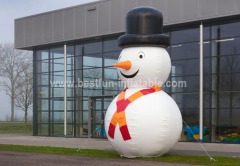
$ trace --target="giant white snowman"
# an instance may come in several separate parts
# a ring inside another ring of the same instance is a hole
[[[126,18],[126,31],[125,35],[120,36],[118,40],[119,46],[123,49],[119,57],[118,63],[112,65],[118,68],[118,73],[121,79],[125,83],[126,87],[111,103],[106,113],[105,120],[105,128],[108,139],[114,148],[120,155],[128,158],[139,157],[161,156],[171,150],[178,140],[182,129],[182,119],[181,114],[177,105],[173,99],[161,89],[162,86],[166,81],[169,75],[171,68],[171,61],[168,53],[165,49],[169,44],[169,39],[167,35],[162,34],[162,13],[155,9],[148,7],[139,7],[129,11]]]

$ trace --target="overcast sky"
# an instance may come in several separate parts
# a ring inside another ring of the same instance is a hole
[[[10,42],[13,43],[14,41],[14,19],[22,17],[40,13],[49,11],[63,8],[77,5],[90,2],[96,1],[98,0],[0,0],[0,43]],[[0,88],[0,120],[4,120],[9,114],[10,117],[10,101],[8,97]],[[18,117],[22,117],[23,113],[18,110],[16,110],[16,116]]]

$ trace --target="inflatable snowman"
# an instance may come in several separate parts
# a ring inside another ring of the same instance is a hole
[[[117,64],[112,65],[118,68],[118,73],[121,79],[125,83],[126,87],[111,103],[106,113],[105,120],[105,129],[107,133],[107,137],[116,151],[122,156],[129,158],[138,157],[143,157],[160,156],[171,150],[178,140],[182,129],[182,119],[181,114],[177,105],[173,99],[161,89],[162,86],[168,78],[171,68],[171,61],[169,55],[165,49],[169,44],[169,39],[167,35],[162,34],[162,14],[156,9],[148,7],[139,7],[128,12],[126,19],[126,34],[118,38],[119,46],[123,48]]]

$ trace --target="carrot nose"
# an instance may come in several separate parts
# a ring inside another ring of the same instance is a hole
[[[111,65],[114,67],[121,68],[127,70],[129,70],[131,67],[132,66],[130,61],[128,60],[121,62]]]

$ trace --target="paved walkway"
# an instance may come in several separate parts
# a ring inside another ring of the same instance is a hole
[[[0,144],[26,145],[33,146],[43,146],[62,147],[73,148],[92,149],[109,150],[113,150],[112,146],[110,144],[107,140],[101,139],[96,139],[74,138],[52,137],[30,136],[31,135],[18,134],[0,134]],[[207,143],[202,143],[203,146],[208,152],[211,156],[223,156],[236,157],[240,157],[240,144],[229,144]],[[205,155],[205,153],[201,147],[199,143],[182,142],[178,142],[171,152],[168,153],[173,154],[180,154],[201,155]]]
[[[0,165],[3,166],[36,166],[47,166],[45,165],[52,166],[160,166],[158,165],[165,166],[193,166],[190,164],[168,163],[161,162],[147,161],[135,160],[123,158],[121,159],[99,158],[91,157],[72,156],[70,155],[61,155],[61,157],[58,156],[60,155],[46,154],[27,153],[23,152],[16,152],[0,151]]]

